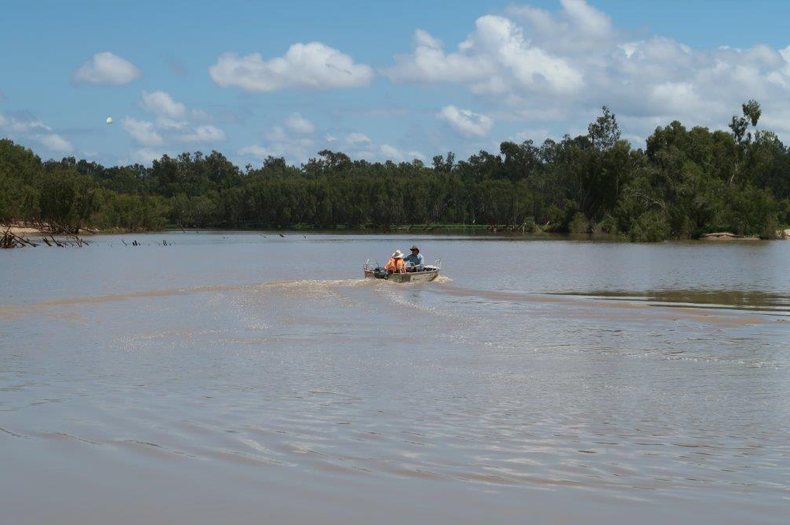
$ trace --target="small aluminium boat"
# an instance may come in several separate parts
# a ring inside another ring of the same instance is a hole
[[[441,260],[437,260],[433,265],[425,265],[421,271],[408,271],[405,273],[389,273],[384,268],[372,263],[369,259],[363,266],[364,274],[365,278],[371,278],[387,280],[400,283],[407,282],[424,282],[431,281],[437,278],[441,269]]]

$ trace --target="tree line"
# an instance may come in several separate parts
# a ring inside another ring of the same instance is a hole
[[[676,121],[655,130],[642,150],[622,139],[615,115],[605,106],[586,134],[541,144],[502,142],[498,154],[483,151],[457,162],[453,153],[433,157],[429,167],[419,160],[401,163],[354,160],[344,153],[326,150],[300,166],[288,165],[283,158],[268,157],[259,167],[237,167],[220,153],[184,153],[176,157],[163,156],[148,167],[139,164],[109,167],[72,157],[43,162],[33,152],[5,139],[0,141],[0,220],[47,224],[56,231],[73,232],[86,227],[108,230],[153,230],[165,227],[200,228],[390,228],[395,225],[436,225],[483,226],[532,232],[603,233],[621,235],[636,241],[658,241],[670,238],[693,238],[713,230],[773,238],[781,225],[790,223],[790,152],[772,131],[755,130],[761,114],[759,103],[750,101],[742,106],[742,116],[734,116],[727,131],[696,127],[689,129]]]

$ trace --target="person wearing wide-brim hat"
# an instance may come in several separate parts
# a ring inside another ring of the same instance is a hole
[[[390,273],[405,273],[405,265],[402,252],[400,250],[396,250],[391,257],[385,266],[385,270],[386,270]]]
[[[407,266],[407,271],[422,271],[424,268],[424,259],[417,246],[413,245],[410,249],[411,253],[403,259]]]

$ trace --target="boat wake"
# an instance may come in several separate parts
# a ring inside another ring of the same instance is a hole
[[[141,299],[166,298],[199,294],[231,292],[283,292],[289,295],[324,295],[340,289],[359,287],[394,286],[408,286],[419,285],[425,283],[397,283],[379,282],[362,278],[351,279],[304,279],[260,282],[249,284],[221,284],[180,288],[158,289],[98,295],[60,298],[25,304],[0,305],[0,319],[13,319],[25,316],[56,311],[64,307],[107,303]],[[432,283],[446,283],[451,281],[449,277],[439,276]]]

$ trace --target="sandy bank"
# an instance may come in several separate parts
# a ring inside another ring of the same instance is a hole
[[[23,223],[15,223],[11,224],[0,224],[0,235],[4,234],[6,231],[10,231],[11,234],[23,237],[27,237],[32,236],[36,237],[54,235],[56,236],[63,235],[73,236],[71,234],[55,233],[46,225],[39,226]],[[99,231],[87,228],[80,228],[78,235],[95,234]]]
[[[19,236],[38,236],[48,234],[48,232],[38,228],[26,226],[10,225],[0,225],[0,235],[9,230],[11,234]]]
[[[760,240],[760,237],[756,236],[740,236],[730,232],[717,232],[705,234],[700,237],[700,240],[713,241],[751,241]]]

